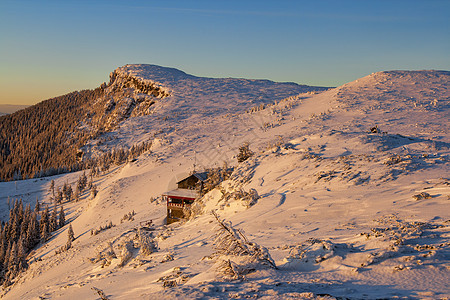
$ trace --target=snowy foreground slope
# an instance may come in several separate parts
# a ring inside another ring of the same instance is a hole
[[[143,154],[137,159],[94,178],[100,192],[93,200],[85,193],[80,202],[64,205],[76,236],[72,249],[57,255],[55,251],[66,243],[68,225],[58,230],[49,241],[29,255],[30,268],[1,294],[8,299],[99,299],[96,289],[101,289],[109,299],[152,299],[233,298],[298,299],[343,297],[351,299],[404,298],[436,299],[450,297],[450,270],[449,87],[450,71],[393,71],[375,73],[337,88],[321,92],[304,93],[281,100],[273,90],[273,104],[251,108],[239,102],[239,93],[246,94],[244,86],[232,98],[238,101],[230,106],[226,96],[210,98],[207,90],[194,91],[197,96],[167,97],[172,105],[163,105],[163,98],[155,113],[169,116],[157,122],[148,116],[127,119],[118,128],[87,147],[93,152],[115,146],[126,146],[153,137],[152,151]],[[166,207],[160,196],[172,187],[178,178],[196,168],[221,166],[225,160],[236,168],[230,178],[200,200],[203,211],[187,222],[165,226]],[[35,180],[0,183],[2,218],[6,217],[6,197],[20,197],[32,203],[37,195],[48,203],[50,180],[54,178],[57,186],[75,182],[81,172]],[[158,82],[170,91],[177,91],[169,82],[139,65],[122,67],[122,71],[138,77]],[[226,227],[230,221],[238,238],[228,246],[235,246],[242,251],[217,250],[231,236],[216,233],[220,226],[212,210]],[[248,142],[256,155],[238,165],[235,156],[243,142]],[[116,225],[93,236],[90,232],[110,222]],[[139,225],[146,220],[153,220],[152,231],[147,231]],[[252,202],[244,196],[255,189],[259,197]],[[137,213],[130,219],[122,220],[124,215],[133,211]],[[247,240],[240,235],[237,230],[242,230]],[[153,245],[153,252],[147,250],[149,244]]]

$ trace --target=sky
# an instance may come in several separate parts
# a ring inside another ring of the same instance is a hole
[[[32,104],[76,90],[94,88],[109,80],[109,73],[119,66],[135,63],[146,63],[177,68],[195,76],[254,78],[323,86],[338,86],[378,71],[400,69],[412,70],[429,69],[450,70],[450,0],[429,0],[425,1],[407,0],[302,1],[274,0],[158,1],[79,0],[73,1],[0,0],[0,104]]]

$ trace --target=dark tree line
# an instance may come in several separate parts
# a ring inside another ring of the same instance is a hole
[[[41,210],[41,206],[38,200],[33,211],[28,203],[24,209],[22,201],[16,199],[13,206],[10,210],[8,222],[0,224],[0,283],[7,287],[17,275],[28,267],[27,258],[28,253],[39,243],[45,243],[49,238],[52,232],[64,226],[66,221],[64,211],[62,206],[58,209],[57,205],[50,211],[48,206]]]
[[[13,114],[0,117],[0,180],[6,181],[37,177],[48,176],[83,169],[84,165],[77,156],[77,151],[90,136],[90,133],[79,129],[80,124],[90,113],[90,105],[104,93],[103,89],[99,88],[93,90],[85,90],[78,92],[73,92],[66,95],[44,101]]]
[[[91,138],[95,138],[105,130],[107,117],[104,121],[106,105],[112,96],[116,94],[120,95],[130,87],[156,97],[163,97],[167,96],[166,92],[157,86],[149,85],[131,77],[124,78],[114,85],[117,76],[114,72],[109,85],[103,84],[98,89],[78,91],[44,101],[13,114],[0,117],[0,181],[5,181],[41,177],[76,171],[89,168],[106,166],[111,163],[119,164],[133,157],[137,157],[136,153],[142,153],[142,148],[148,149],[149,143],[144,143],[129,149],[118,149],[97,159],[85,159],[79,149]],[[110,85],[114,86],[113,91],[107,91]]]

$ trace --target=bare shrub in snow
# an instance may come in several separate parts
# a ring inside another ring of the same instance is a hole
[[[432,198],[432,197],[429,193],[423,192],[420,193],[412,196],[415,200],[428,199]]]
[[[96,185],[92,185],[91,192],[91,197],[93,200],[96,196],[98,192]]]
[[[237,156],[237,159],[239,163],[244,161],[248,159],[249,158],[255,154],[250,150],[249,145],[249,143],[245,143],[240,147],[239,148],[239,152]]]
[[[99,295],[101,300],[108,300],[108,299],[106,295],[102,290],[95,287],[90,288]]]
[[[113,248],[112,243],[108,243],[108,247],[102,251],[99,251],[95,257],[94,258],[90,258],[90,261],[95,264],[96,263],[101,262],[101,267],[109,266],[110,265],[112,260],[117,258],[116,254]]]
[[[349,245],[345,244],[336,244],[330,241],[323,240],[314,238],[311,238],[297,245],[291,249],[287,260],[291,262],[310,263],[317,264],[335,255],[335,251],[339,249],[347,249]]]
[[[276,268],[275,262],[274,262],[266,248],[248,240],[241,230],[233,228],[230,222],[222,221],[215,212],[211,212],[219,224],[215,239],[215,246],[216,252],[213,254],[218,258],[219,262],[217,268],[218,273],[225,279],[237,279],[262,267]]]
[[[115,224],[114,226],[110,220],[110,223],[104,226],[101,226],[97,229],[92,229],[91,231],[91,235],[96,235],[101,232],[105,230],[109,229],[115,226]]]
[[[248,208],[256,204],[258,199],[260,198],[256,190],[252,188],[248,191],[248,192],[242,189],[234,190],[236,191],[230,192],[223,191],[222,190],[223,194],[221,201],[224,200],[224,205],[225,205],[231,201],[237,201],[237,200],[241,201],[244,206]]]
[[[120,222],[123,223],[125,221],[133,221],[134,219],[134,217],[136,214],[134,210],[133,211],[128,213],[123,216]]]
[[[140,253],[144,255],[149,255],[155,251],[156,247],[154,240],[151,237],[148,232],[143,230],[140,227],[138,230],[138,239],[140,247]]]
[[[239,280],[244,278],[243,272],[242,271],[237,264],[233,262],[229,259],[223,259],[225,260],[220,260],[220,261],[217,267],[218,274],[222,277],[222,279],[230,281],[235,280]]]
[[[194,218],[204,213],[204,209],[205,205],[203,201],[200,199],[195,200],[190,206],[185,206],[183,209],[183,211],[185,218],[189,220]]]
[[[167,255],[166,253],[161,261],[161,263],[164,263],[168,261],[172,261],[174,260],[174,256],[173,253],[168,253]]]
[[[134,249],[133,241],[129,240],[130,241],[126,241],[122,246],[122,250],[120,256],[120,261],[118,265],[119,267],[123,267],[131,258],[132,257],[132,253]]]
[[[177,281],[175,280],[167,280],[163,281],[163,287],[166,288],[175,287],[177,285]]]
[[[226,162],[225,161],[222,167],[213,168],[209,169],[206,170],[207,174],[207,178],[203,186],[202,185],[201,195],[203,195],[220,185],[220,183],[230,178],[233,168],[229,168]]]
[[[389,157],[389,158],[383,163],[387,165],[392,165],[400,163],[402,160],[402,158],[398,155],[393,155]]]

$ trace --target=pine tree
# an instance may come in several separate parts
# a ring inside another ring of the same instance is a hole
[[[97,193],[98,193],[96,185],[92,185],[91,192],[92,199],[96,197]]]
[[[73,229],[71,223],[68,230],[68,241],[70,241],[71,242],[75,240],[74,235]]]
[[[31,249],[38,243],[40,239],[40,235],[39,224],[37,220],[37,215],[34,213],[32,213],[30,221],[30,225],[28,226],[27,237],[27,244],[28,242],[27,248]]]
[[[74,238],[74,234],[71,223],[68,230],[68,238],[67,242],[65,246],[65,250],[67,250],[71,248],[72,244],[72,242],[76,239]]]
[[[10,278],[14,278],[17,274],[18,256],[18,246],[16,242],[13,242],[10,253],[9,258],[8,266],[8,270],[10,277]]]
[[[58,216],[57,209],[56,205],[55,205],[51,214],[49,221],[49,232],[52,232],[58,229],[57,214]]]
[[[40,203],[38,199],[38,197],[36,197],[36,201],[35,208],[34,210],[36,214],[39,214],[40,210]]]
[[[3,236],[1,236],[0,239],[0,271],[4,266],[4,260],[6,253],[7,249],[7,245],[5,240]]]
[[[18,244],[17,257],[18,271],[21,271],[27,268],[28,266],[26,258],[27,256],[27,250],[25,246],[24,245],[24,239],[20,239]]]
[[[59,204],[62,203],[63,199],[63,194],[64,194],[58,186],[56,193],[55,200],[55,204]]]
[[[65,216],[63,207],[61,205],[60,209],[59,218],[59,227],[62,228],[65,224]]]
[[[41,214],[40,224],[40,228],[41,236],[42,236],[44,225],[48,234],[49,226],[49,211],[48,206],[47,204],[44,210]]]
[[[51,180],[50,191],[52,192],[53,198],[55,195],[55,181],[53,179]]]
[[[78,186],[79,185],[75,186],[74,197],[74,199],[77,203],[80,199],[80,192]]]
[[[85,189],[87,182],[87,178],[85,172],[83,172],[83,174],[79,177],[77,185],[79,191],[81,192]]]
[[[70,186],[67,182],[65,185],[65,189],[64,196],[66,201],[70,201],[72,200],[73,192],[71,185]]]
[[[10,239],[13,241],[17,241],[20,235],[20,223],[19,218],[17,214],[13,212],[13,217],[11,223],[12,226],[11,227]]]
[[[47,241],[49,237],[48,230],[48,223],[44,223],[44,224],[41,231],[41,242],[42,244],[46,242]]]
[[[8,245],[5,252],[4,258],[3,262],[4,260],[4,269],[6,270],[8,269],[9,259],[10,261],[10,256],[12,245],[11,240],[10,242],[9,240]]]

